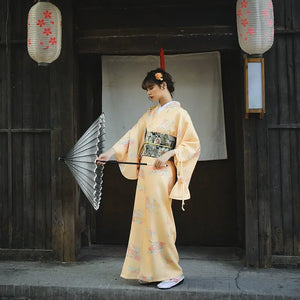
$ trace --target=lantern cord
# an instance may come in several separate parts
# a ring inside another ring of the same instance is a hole
[[[164,52],[163,48],[160,48],[160,63],[161,69],[165,70],[165,61]]]

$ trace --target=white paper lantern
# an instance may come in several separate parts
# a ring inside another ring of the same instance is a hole
[[[61,18],[61,14],[59,10],[56,6],[49,2],[37,2],[30,10],[28,16],[28,35],[27,46],[28,52],[31,58],[43,66],[47,65],[55,60],[59,57],[61,50],[62,26]]]
[[[238,0],[236,4],[237,24],[238,37],[240,46],[243,51],[251,55],[256,54],[262,54],[271,48],[273,44],[274,36],[274,25],[273,4],[271,0]]]

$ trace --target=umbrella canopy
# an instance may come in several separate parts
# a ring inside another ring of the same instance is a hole
[[[77,142],[65,157],[60,157],[59,159],[64,161],[69,168],[83,192],[92,205],[95,210],[98,210],[100,204],[102,192],[103,173],[104,165],[96,164],[96,159],[103,151],[104,133],[105,135],[105,118],[103,112]]]

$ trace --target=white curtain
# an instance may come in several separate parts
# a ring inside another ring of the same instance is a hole
[[[227,157],[222,90],[220,55],[219,52],[173,55],[165,55],[166,71],[172,75],[175,85],[174,99],[180,102],[182,107],[188,111],[192,119],[201,143],[201,154],[199,160],[205,161],[209,160],[226,159]],[[146,111],[147,107],[153,106],[153,103],[147,99],[146,92],[141,89],[141,84],[148,71],[159,67],[159,56],[102,56],[102,80],[103,84],[102,97],[102,105],[106,120],[106,140],[105,145],[107,149],[113,145],[122,135],[134,125],[142,114]]]

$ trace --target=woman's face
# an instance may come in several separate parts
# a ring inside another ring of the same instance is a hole
[[[148,86],[147,84],[147,89],[146,89],[148,97],[154,102],[159,101],[163,95],[164,90],[158,85],[156,84],[149,84]]]

